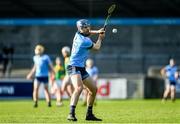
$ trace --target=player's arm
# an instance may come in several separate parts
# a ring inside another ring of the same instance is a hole
[[[98,79],[98,74],[97,74],[93,76],[93,79],[96,83]]]
[[[97,50],[99,50],[101,48],[101,44],[105,36],[105,33],[99,33],[98,39],[95,44],[94,42],[93,45],[92,49]],[[104,29],[99,29],[102,30],[104,31]]]
[[[34,65],[31,70],[26,77],[28,79],[32,79],[32,77],[34,74],[36,70],[36,66]]]
[[[50,71],[51,69],[50,74],[50,81],[49,82],[51,87],[53,87],[55,78],[55,71],[53,66],[51,62],[49,64]]]
[[[91,35],[96,34],[100,34],[105,33],[105,31],[101,29],[97,30],[90,30],[90,33]]]
[[[51,71],[50,76],[50,78],[49,83],[51,87],[53,87],[55,78],[55,76]]]
[[[176,71],[174,76],[175,76],[176,81],[179,77],[179,73],[180,72]]]
[[[164,66],[160,71],[160,72],[163,78],[164,77],[166,76],[166,71]]]
[[[55,75],[55,71],[53,66],[52,63],[49,63],[49,65],[51,72],[52,75]]]

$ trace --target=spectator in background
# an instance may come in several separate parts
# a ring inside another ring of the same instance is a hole
[[[67,94],[70,98],[72,95],[73,91],[73,87],[70,77],[67,72],[67,66],[69,63],[69,61],[70,57],[69,59],[70,55],[70,48],[68,46],[64,46],[61,51],[64,58],[65,73],[65,76],[62,83],[62,92],[65,92],[65,90]]]
[[[166,86],[163,96],[162,102],[166,101],[169,94],[170,94],[170,96],[173,103],[175,100],[176,87],[176,83],[178,78],[178,74],[177,67],[175,64],[175,61],[172,57],[169,61],[169,65],[166,66],[161,69],[161,75],[166,78]]]
[[[92,78],[94,84],[96,85],[98,78],[98,68],[94,65],[94,61],[91,59],[87,59],[86,62],[86,70],[91,78]],[[87,101],[88,91],[86,87],[84,87],[83,94],[83,105],[84,107],[87,103]]]
[[[57,106],[61,106],[63,105],[62,100],[62,96],[61,89],[62,81],[64,77],[65,73],[64,75],[64,71],[65,71],[61,61],[60,57],[56,57],[55,62],[54,71],[55,69],[55,78],[52,74],[53,78],[52,76],[51,87],[51,93],[56,95],[56,104]]]
[[[54,75],[55,73],[55,72],[51,61],[48,55],[44,54],[44,47],[41,45],[37,45],[35,48],[34,53],[35,51],[35,56],[33,57],[34,63],[34,65],[30,72],[27,76],[27,79],[32,79],[33,74],[35,73],[34,86],[33,92],[33,96],[34,106],[35,108],[38,107],[38,92],[40,85],[40,84],[44,84],[45,94],[46,100],[48,104],[48,107],[51,107],[51,100],[50,95],[48,89],[48,80],[49,70],[51,70]]]
[[[8,45],[4,45],[2,49],[3,63],[3,72],[2,70],[3,74],[3,77],[8,77],[9,79],[11,72],[12,68],[13,60],[14,49],[12,44],[6,44]]]

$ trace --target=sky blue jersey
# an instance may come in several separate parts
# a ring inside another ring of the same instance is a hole
[[[98,75],[98,68],[95,66],[91,67],[93,68],[86,68],[86,70],[91,77],[96,76],[94,75]]]
[[[72,53],[71,51],[70,61],[69,65],[74,66],[81,67],[85,67],[85,61],[87,60],[89,52],[89,49],[93,47],[93,43],[91,39],[88,37],[83,36],[83,35],[78,32],[75,35],[74,39],[73,40]]]
[[[34,63],[36,67],[35,77],[47,77],[48,75],[49,69],[49,65],[51,62],[51,61],[48,55],[44,55],[40,56],[39,55],[35,55],[33,58]]]
[[[169,65],[168,64],[165,68],[166,72],[166,74],[169,80],[175,82],[176,82],[175,75],[175,74],[177,71],[177,66],[173,66],[173,67]]]

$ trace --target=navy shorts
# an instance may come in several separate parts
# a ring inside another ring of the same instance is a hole
[[[176,82],[172,81],[169,81],[169,84],[175,86],[176,86]]]
[[[35,79],[37,82],[47,84],[49,80],[48,81],[48,77],[35,77]]]
[[[67,71],[69,75],[78,74],[80,74],[82,78],[82,80],[87,79],[85,78],[89,77],[89,75],[86,70],[85,67],[79,67],[68,65],[67,67]]]

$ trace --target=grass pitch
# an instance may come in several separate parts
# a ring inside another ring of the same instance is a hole
[[[93,122],[85,121],[85,119],[86,107],[81,106],[83,102],[79,101],[76,111],[76,115],[78,119],[77,123],[180,123],[180,100],[178,100],[174,103],[168,101],[162,104],[160,100],[99,100],[94,108],[94,113],[95,113],[97,117],[101,118],[104,120],[101,122]],[[10,100],[8,101],[4,100],[0,100],[0,123],[73,123],[66,120],[67,116],[69,112],[69,101],[64,101],[64,105],[61,107],[56,107],[55,102],[54,100],[52,103],[52,107],[48,108],[44,100],[39,101],[39,107],[37,108],[33,108],[33,102],[30,100]]]

